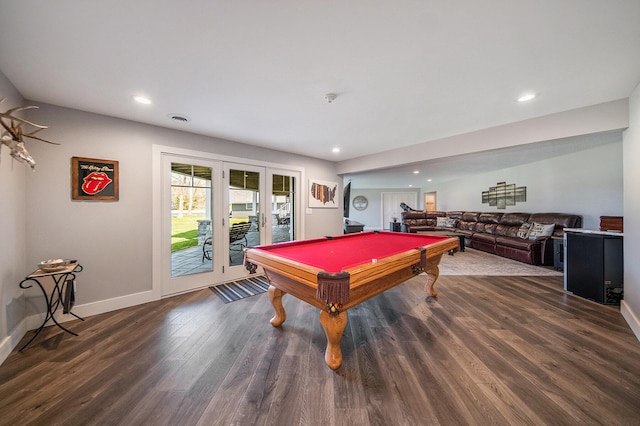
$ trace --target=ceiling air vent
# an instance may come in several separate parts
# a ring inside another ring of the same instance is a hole
[[[168,114],[168,117],[173,120],[175,121],[182,122],[189,122],[191,119],[188,117],[184,115],[178,114]]]

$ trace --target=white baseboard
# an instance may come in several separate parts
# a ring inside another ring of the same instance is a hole
[[[153,292],[150,290],[142,292],[110,299],[74,306],[73,311],[76,315],[83,317],[95,315],[142,304],[157,300],[160,300],[156,297],[154,297]],[[75,319],[72,315],[64,315],[70,319]]]
[[[624,298],[621,302],[621,313],[632,330],[638,340],[640,340],[640,322],[638,317],[631,309],[627,302],[626,304]]]
[[[0,365],[4,362],[9,355],[17,345],[28,330],[27,323],[26,319],[23,319],[13,330],[11,334],[5,337],[0,344]]]
[[[152,291],[146,291],[130,295],[79,305],[73,306],[73,312],[80,317],[87,317],[133,306],[157,300],[153,295]],[[42,323],[45,317],[45,313],[33,314],[23,319],[10,335],[5,338],[0,344],[0,364],[2,364],[28,331],[38,328]],[[62,314],[60,309],[55,315],[55,319],[61,323],[76,319],[73,315],[67,314]],[[49,325],[54,323],[50,321]]]

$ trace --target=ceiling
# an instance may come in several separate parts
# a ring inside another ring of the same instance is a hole
[[[622,132],[616,131],[611,132],[565,138],[561,140],[554,140],[500,149],[488,150],[470,154],[464,154],[413,163],[409,162],[402,166],[393,167],[349,174],[344,175],[344,181],[352,181],[352,188],[368,189],[391,188],[421,188],[429,186],[431,181],[439,183],[512,167],[533,163],[620,141]]]
[[[337,162],[523,120],[628,97],[640,79],[640,0],[584,1],[430,1],[398,0],[391,2],[365,0],[333,1],[219,1],[113,0],[108,2],[20,0],[0,0],[0,69],[27,100],[53,104]],[[534,100],[521,104],[515,100],[527,91],[539,95]],[[505,151],[501,163],[520,156],[516,148]],[[150,98],[151,105],[136,104],[132,97],[140,95]],[[175,114],[189,117],[188,123],[169,118]],[[337,95],[331,103],[324,98],[329,92]],[[477,163],[464,155],[459,160]]]

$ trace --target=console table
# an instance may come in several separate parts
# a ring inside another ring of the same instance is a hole
[[[49,321],[51,320],[61,329],[70,334],[77,336],[78,334],[71,331],[60,324],[56,319],[54,315],[57,309],[62,305],[64,314],[68,313],[83,321],[84,319],[70,311],[74,304],[75,294],[75,283],[76,273],[81,272],[84,268],[76,261],[72,261],[58,270],[51,272],[47,272],[39,269],[28,275],[25,279],[20,282],[19,286],[24,289],[32,288],[34,283],[39,287],[44,297],[47,304],[47,310],[44,321],[35,332],[29,341],[18,350],[23,351],[38,335]],[[45,289],[40,280],[46,277],[50,277],[54,284],[50,294]]]

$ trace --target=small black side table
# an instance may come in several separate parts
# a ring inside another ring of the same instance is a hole
[[[389,227],[390,231],[397,232],[401,232],[401,222],[390,222],[390,226]]]
[[[83,267],[77,263],[70,263],[51,273],[39,269],[29,275],[19,283],[20,288],[27,289],[33,287],[33,283],[37,284],[41,291],[47,304],[47,312],[43,322],[28,342],[19,349],[19,352],[23,350],[33,341],[46,325],[50,319],[60,328],[66,332],[76,336],[79,335],[61,325],[56,319],[54,315],[59,306],[63,305],[63,313],[68,313],[83,321],[84,319],[70,311],[74,304],[75,294],[74,284],[76,276],[75,274],[82,271]],[[40,283],[40,279],[50,276],[54,284],[50,296],[46,291],[44,286]]]
[[[552,236],[551,238],[553,242],[554,264],[554,270],[564,270],[564,240],[562,237],[558,237]]]

